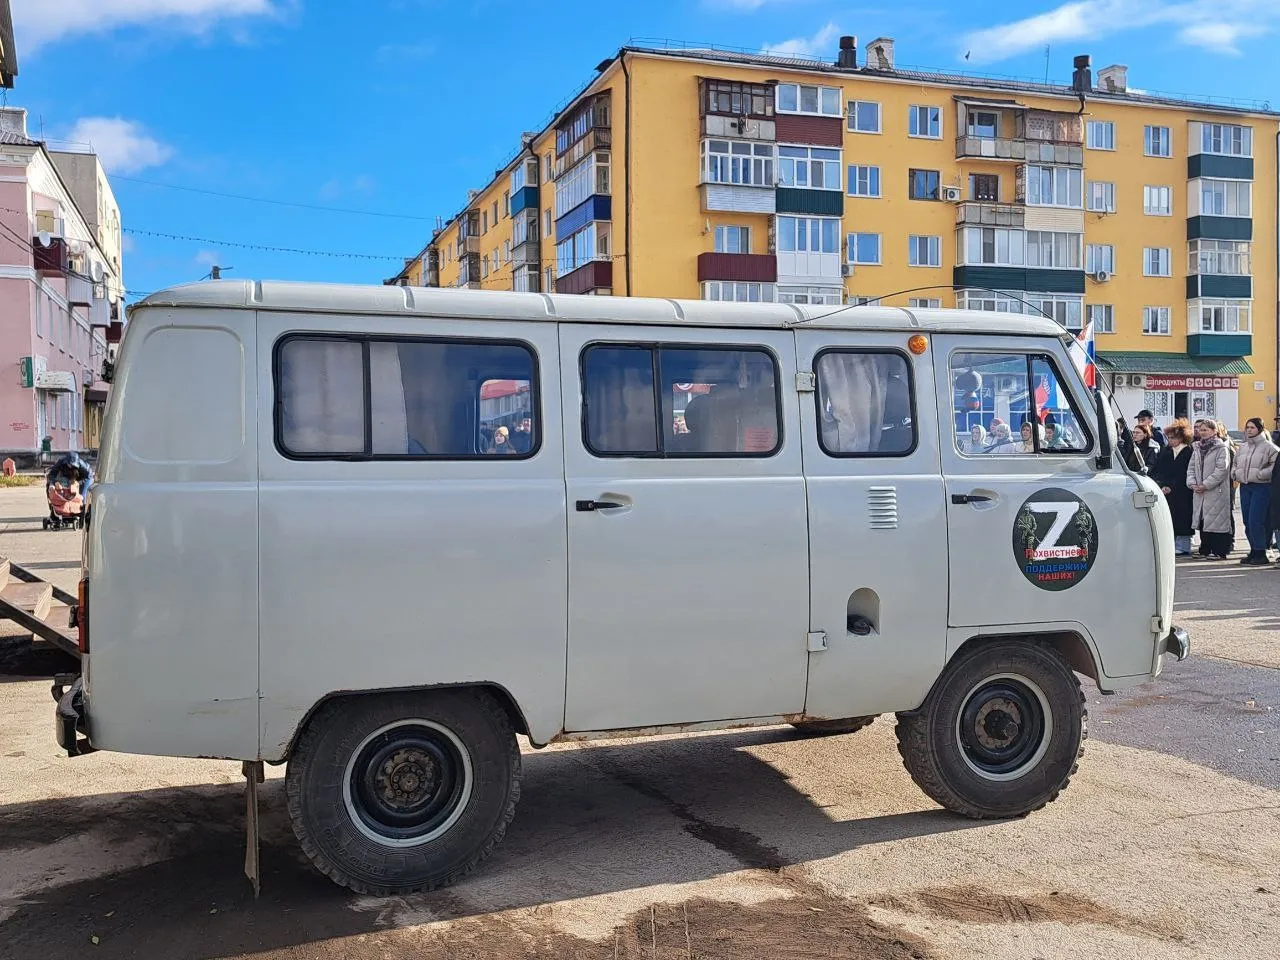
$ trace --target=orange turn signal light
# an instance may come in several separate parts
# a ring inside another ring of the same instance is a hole
[[[910,352],[914,355],[922,355],[928,349],[928,339],[923,335],[917,334],[910,337],[907,345]]]

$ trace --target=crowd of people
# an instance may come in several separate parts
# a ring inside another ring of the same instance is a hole
[[[1268,434],[1260,418],[1247,420],[1243,442],[1233,441],[1224,424],[1213,419],[1201,419],[1192,424],[1182,417],[1162,429],[1155,425],[1151,411],[1142,410],[1132,431],[1121,430],[1121,453],[1130,468],[1150,476],[1161,488],[1172,512],[1176,555],[1225,560],[1233,549],[1236,529],[1235,516],[1237,496],[1249,549],[1239,563],[1251,566],[1267,566],[1271,561],[1267,549],[1280,545],[1280,475],[1275,469],[1280,440],[1280,415],[1276,419],[1276,429]],[[1198,546],[1193,555],[1192,540],[1198,533]]]

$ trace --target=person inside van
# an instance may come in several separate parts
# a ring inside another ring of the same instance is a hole
[[[964,447],[964,452],[970,455],[984,454],[988,439],[986,431],[981,424],[976,423],[971,426],[969,438]]]
[[[500,426],[495,430],[493,438],[493,445],[488,453],[499,455],[514,455],[519,453],[513,446],[510,440],[510,432],[506,426]]]
[[[532,418],[527,416],[520,420],[516,427],[514,434],[510,439],[511,445],[518,454],[527,454],[533,447]]]
[[[1009,425],[1000,418],[992,420],[989,442],[984,452],[995,455],[1007,455],[1019,453],[1019,444],[1013,440]]]
[[[1021,437],[1017,452],[1025,454],[1033,454],[1044,448],[1044,430],[1039,424],[1034,424],[1026,420],[1022,425],[1020,433]]]

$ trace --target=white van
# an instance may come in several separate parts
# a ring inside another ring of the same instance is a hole
[[[1187,656],[1187,634],[1172,624],[1174,566],[1171,518],[1158,488],[1111,456],[1116,426],[1070,361],[1065,331],[1047,320],[982,312],[746,304],[219,281],[157,292],[133,310],[105,420],[87,539],[80,611],[82,674],[59,698],[58,741],[73,755],[90,749],[287,764],[288,807],[299,840],[319,869],[350,889],[384,895],[447,884],[475,866],[501,839],[519,795],[519,733],[532,744],[776,723],[814,732],[849,732],[893,712],[906,768],[928,795],[953,812],[976,818],[1021,816],[1055,799],[1077,767],[1086,721],[1078,673],[1107,693],[1157,676],[1165,655]]]

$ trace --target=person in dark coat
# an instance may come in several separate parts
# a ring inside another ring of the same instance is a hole
[[[1150,438],[1159,446],[1163,447],[1167,442],[1165,435],[1161,429],[1155,425],[1153,412],[1145,409],[1140,411],[1136,418],[1137,424],[1145,428]]]
[[[1167,443],[1157,456],[1150,472],[1152,479],[1162,488],[1171,512],[1175,537],[1175,551],[1177,556],[1191,556],[1193,493],[1187,485],[1187,472],[1191,457],[1191,446],[1190,425],[1184,418],[1172,423],[1165,431]]]
[[[1145,471],[1149,474],[1156,459],[1162,448],[1153,438],[1148,428],[1141,424],[1137,424],[1131,431],[1131,437],[1134,449],[1137,454],[1141,459]]]

